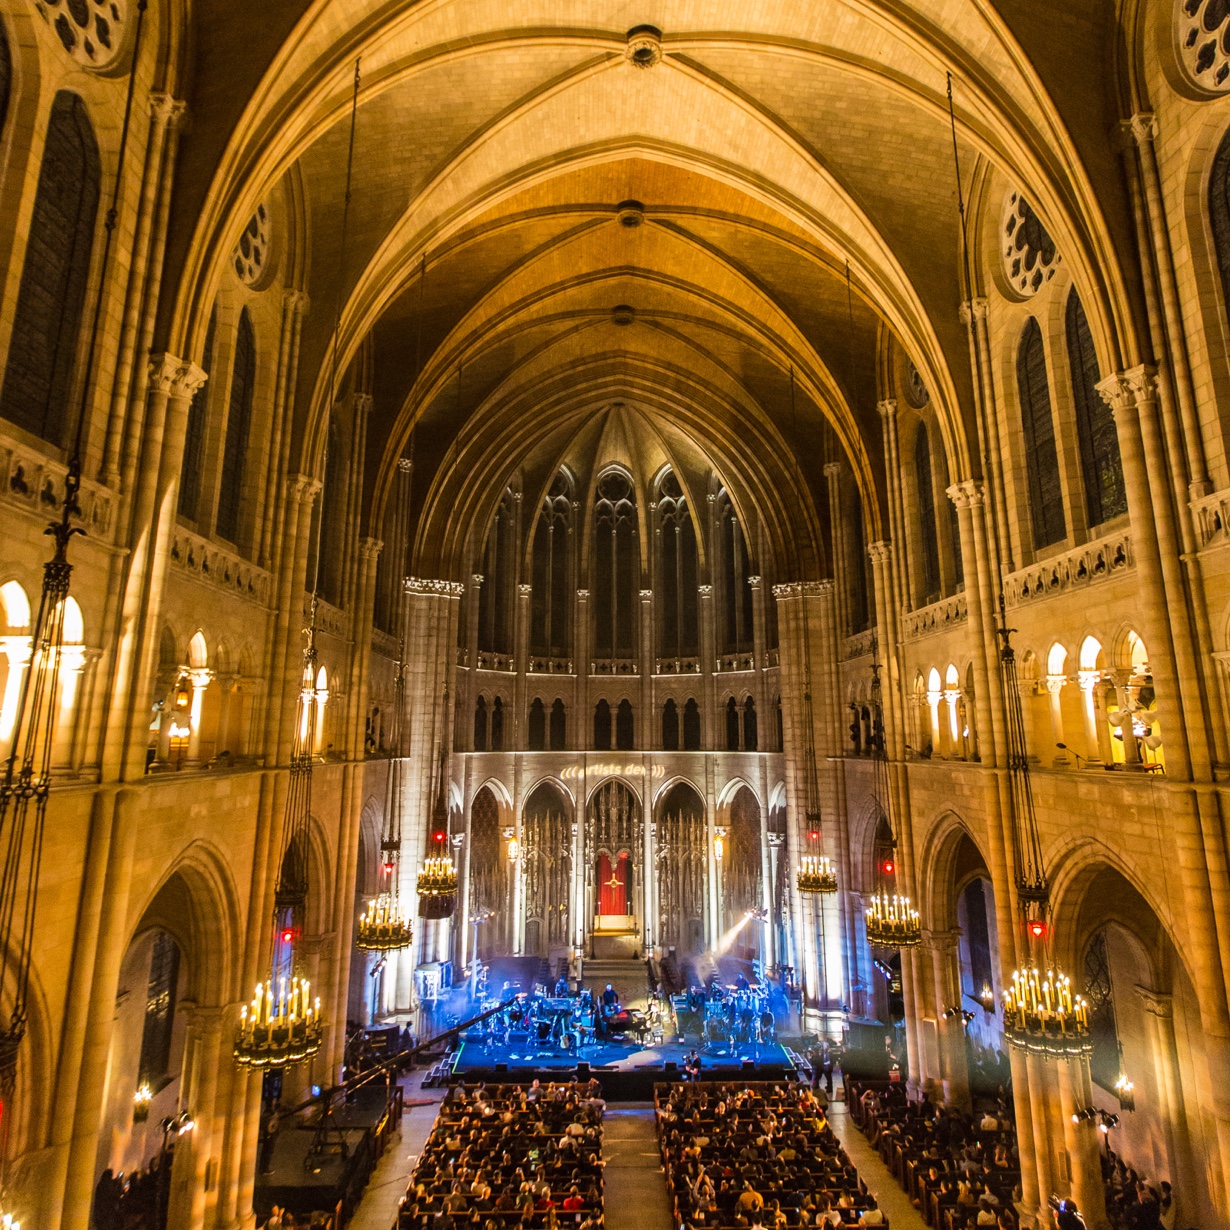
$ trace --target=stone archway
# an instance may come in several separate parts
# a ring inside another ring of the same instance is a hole
[[[657,804],[657,934],[668,959],[673,949],[682,974],[682,963],[700,954],[705,948],[707,860],[704,801],[694,787],[685,782],[679,782],[668,789]]]
[[[609,779],[595,790],[589,799],[585,841],[585,861],[587,880],[586,926],[590,939],[591,955],[595,957],[629,957],[637,955],[644,924],[644,828],[640,801],[630,787],[618,779]],[[602,914],[603,905],[612,907],[623,905],[623,914]]]

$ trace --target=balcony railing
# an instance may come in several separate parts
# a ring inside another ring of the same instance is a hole
[[[1114,575],[1135,568],[1130,533],[1126,530],[1074,549],[1064,554],[1017,571],[1004,578],[1004,590],[1007,607],[1016,607],[1096,584]]]

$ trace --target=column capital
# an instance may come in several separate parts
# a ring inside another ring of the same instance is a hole
[[[590,590],[587,588],[578,588],[576,592],[579,600],[584,601],[588,601],[590,594]]]
[[[1129,414],[1142,402],[1148,403],[1157,400],[1157,369],[1147,365],[1140,365],[1134,368],[1108,376],[1094,386],[1117,418],[1120,413]]]
[[[288,496],[291,500],[301,503],[312,503],[324,484],[313,475],[299,473],[288,476],[287,481]]]
[[[356,415],[360,415],[369,413],[374,403],[374,399],[371,395],[364,393],[353,393],[350,398],[352,407]]]
[[[785,842],[785,835],[780,833],[768,833],[768,843],[771,848],[781,848]]]
[[[959,305],[959,316],[962,323],[968,326],[972,320],[985,321],[988,313],[988,300],[984,297],[976,297],[970,300],[964,301]]]
[[[823,472],[826,477],[831,480],[835,480],[840,477],[842,470],[842,463],[839,461],[827,462],[823,468]]]
[[[149,369],[150,389],[174,399],[190,400],[207,381],[209,375],[194,364],[167,353],[151,355]]]
[[[206,688],[214,677],[214,673],[209,667],[202,667],[198,668],[191,668],[187,673],[194,691]]]
[[[481,587],[484,582],[484,575],[479,573],[474,573],[471,577],[472,585],[476,588]]]
[[[639,592],[640,600],[644,603],[651,601],[653,594],[652,589],[640,589]]]
[[[1053,695],[1058,695],[1064,686],[1068,681],[1066,676],[1060,675],[1048,675],[1041,682],[1046,692]]]
[[[962,932],[958,929],[944,929],[940,930],[924,930],[922,934],[924,943],[927,948],[941,954],[950,954],[956,951]]]
[[[970,479],[950,485],[945,491],[957,509],[977,507],[983,504],[985,497],[985,490],[982,484],[976,480]]]
[[[1138,112],[1120,123],[1120,131],[1140,148],[1157,140],[1158,128],[1155,114],[1151,112]]]
[[[360,555],[366,560],[370,560],[378,556],[383,548],[383,541],[377,538],[366,536],[359,539],[359,545]]]
[[[151,92],[149,99],[150,115],[152,120],[164,122],[170,128],[178,128],[185,122],[187,115],[187,103],[164,92]]]
[[[404,473],[410,473],[413,468],[413,463],[409,457],[399,457],[396,464],[398,471]]]
[[[898,403],[896,398],[888,398],[877,402],[876,409],[881,416],[886,419],[890,419],[896,415],[898,408]]]
[[[891,559],[892,551],[892,543],[888,540],[879,540],[867,544],[867,552],[872,561],[886,563]]]
[[[1173,996],[1169,993],[1159,991],[1137,984],[1134,989],[1146,1012],[1156,1017],[1165,1019],[1173,1017]]]
[[[532,584],[520,583],[518,585],[518,592],[521,597],[528,598],[532,595]]]
[[[513,502],[519,505],[522,501],[523,493],[519,491],[513,491],[512,495]]]
[[[697,587],[698,595],[702,598],[711,598],[713,591],[713,586],[710,584],[702,584]]]
[[[310,307],[310,299],[306,291],[291,289],[283,290],[283,307],[286,314],[304,317],[308,314]]]
[[[406,592],[416,594],[431,594],[458,598],[464,593],[465,587],[463,583],[437,579],[420,578],[412,576],[407,576],[404,582],[404,588]]]
[[[762,576],[758,575],[751,575],[746,578],[749,585],[753,590],[758,590],[761,588],[763,580]]]

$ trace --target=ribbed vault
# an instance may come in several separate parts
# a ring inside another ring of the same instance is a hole
[[[171,348],[196,353],[231,244],[257,202],[292,171],[306,192],[303,259],[314,305],[303,331],[294,432],[301,468],[316,468],[333,367],[330,349],[337,303],[342,367],[371,339],[374,409],[368,437],[366,523],[378,533],[394,463],[415,433],[423,568],[461,567],[461,542],[516,465],[566,448],[563,438],[618,401],[687,439],[754,502],[782,568],[822,569],[819,460],[843,452],[863,493],[869,538],[884,534],[877,370],[884,336],[895,338],[930,390],[953,479],[980,475],[968,341],[957,310],[964,296],[945,74],[956,76],[956,142],[973,208],[992,209],[1006,185],[1024,189],[1074,274],[1105,371],[1135,360],[1133,287],[1120,282],[1115,254],[1123,202],[1098,200],[1082,160],[1089,133],[1073,130],[999,12],[986,2],[923,6],[660,0],[648,9],[575,0],[530,0],[512,7],[479,0],[329,6],[320,0],[264,64],[250,47],[235,66],[259,78],[224,150],[185,149],[203,187],[196,231],[172,236],[168,257],[182,268],[181,296],[165,322]],[[349,232],[344,252],[340,225],[355,60],[362,59]],[[630,58],[629,28],[654,21],[648,68]],[[445,528],[435,510],[465,507],[466,526]],[[1096,45],[1100,24],[1082,25],[1080,46]]]

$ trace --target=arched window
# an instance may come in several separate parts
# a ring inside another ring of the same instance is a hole
[[[541,699],[535,698],[530,707],[528,723],[528,749],[536,751],[546,750],[546,713],[544,705]]]
[[[487,704],[485,698],[480,696],[476,703],[474,717],[474,750],[479,751],[486,751],[488,747],[488,719]]]
[[[662,749],[668,751],[677,751],[679,746],[679,716],[676,704],[673,699],[668,699],[665,703],[662,714]]]
[[[1066,309],[1066,335],[1079,440],[1089,526],[1100,525],[1127,511],[1126,493],[1115,425],[1111,409],[1097,391],[1100,373],[1087,319],[1079,297],[1073,288],[1069,296]]]
[[[237,542],[245,462],[251,423],[256,366],[254,333],[246,307],[240,315],[233,368],[216,522],[217,535],[231,542]]]
[[[753,612],[752,591],[748,580],[751,570],[745,537],[729,493],[723,490],[718,501],[721,577],[722,642],[724,653],[749,652],[753,646]]]
[[[1222,284],[1224,305],[1230,313],[1230,130],[1226,132],[1214,158],[1209,187],[1209,212],[1216,256]]]
[[[593,734],[593,745],[596,750],[610,750],[612,729],[610,704],[603,698],[597,704],[594,711]]]
[[[566,749],[566,712],[563,700],[557,698],[553,703],[550,715],[550,724],[549,729],[550,747],[551,751],[561,751]]]
[[[660,566],[659,648],[661,656],[667,658],[692,657],[698,654],[697,574],[698,566],[696,535],[688,505],[676,475],[669,471],[659,483],[658,503]]]
[[[493,702],[490,727],[491,733],[490,747],[492,751],[504,751],[504,722],[503,703],[501,698],[496,697]]]
[[[616,749],[621,750],[634,750],[634,721],[632,704],[625,698],[619,704],[616,717]]]
[[[920,423],[915,440],[914,461],[917,486],[919,528],[921,555],[922,602],[927,603],[938,600],[941,588],[939,552],[929,440],[926,425]]]
[[[83,100],[73,92],[61,91],[53,99],[35,201],[27,233],[27,247],[15,312],[0,407],[2,416],[43,439],[61,444],[69,425],[69,409],[87,287],[99,196],[100,165],[98,147]]]
[[[594,511],[594,553],[592,590],[595,610],[595,657],[601,659],[625,658],[635,656],[635,623],[634,614],[639,572],[635,496],[630,481],[620,471],[610,471],[599,480]]]
[[[497,508],[487,537],[482,572],[484,578],[479,594],[479,614],[478,647],[481,652],[504,654],[512,653],[513,601],[515,574],[515,501],[512,489],[506,489]]]
[[[725,714],[726,730],[726,751],[739,751],[740,735],[739,709],[736,701],[732,696],[727,702]]]
[[[758,732],[757,717],[754,699],[749,696],[745,701],[743,708],[743,721],[744,751],[758,751]]]
[[[1064,539],[1066,526],[1042,334],[1037,321],[1031,317],[1024,330],[1017,358],[1017,375],[1023,427],[1033,539],[1035,550]]]
[[[178,501],[179,514],[191,520],[197,519],[204,452],[209,382],[205,382],[195,393],[191,402],[187,422]],[[216,306],[210,314],[201,366],[207,376],[211,372],[217,320]]]
[[[555,478],[544,501],[535,531],[532,568],[531,637],[531,653],[547,657],[567,657],[571,651],[570,620],[572,590],[572,487],[567,474],[562,471]]]
[[[694,698],[690,698],[685,704],[683,719],[683,737],[684,751],[698,751],[701,747],[701,727],[699,706]]]

